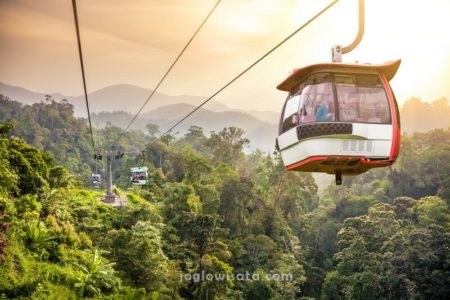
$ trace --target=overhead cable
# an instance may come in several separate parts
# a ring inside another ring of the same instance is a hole
[[[73,9],[74,19],[76,30],[77,39],[79,56],[80,60],[81,69],[83,82],[84,93],[86,105],[88,118],[92,147],[95,154],[96,149],[95,145],[92,125],[91,121],[89,103],[86,85],[86,83],[84,65],[82,51],[80,35],[78,18],[77,11],[76,0],[72,0],[72,5]]]
[[[169,133],[176,127],[197,111],[203,106],[211,100],[225,89],[242,76],[273,52],[299,32],[305,28],[316,19],[336,4],[340,0],[335,0],[328,5],[324,8],[302,25],[280,42],[265,54],[253,63],[243,71],[222,87],[211,96],[186,115],[162,134],[158,137],[160,138]]]
[[[156,92],[165,79],[186,50],[203,26],[215,10],[219,4],[220,4],[221,0],[218,0],[212,8],[199,26],[191,37],[187,43],[178,55],[169,68],[153,90],[146,100],[132,119],[128,124],[123,132],[119,136],[116,140],[116,143],[120,138],[131,126],[137,118],[147,104]]]

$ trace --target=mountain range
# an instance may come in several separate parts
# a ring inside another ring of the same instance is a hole
[[[277,135],[279,112],[250,110],[246,111],[234,109],[229,107],[221,101],[213,99],[184,122],[179,125],[175,130],[182,134],[191,126],[196,125],[202,127],[206,135],[213,131],[218,131],[225,127],[233,126],[243,128],[251,142],[251,149],[259,148],[266,151],[271,151],[274,147],[274,140]],[[151,94],[151,90],[136,86],[125,84],[118,84],[95,91],[88,95],[92,120],[95,126],[103,126],[108,122],[124,128],[128,125],[133,116]],[[174,96],[156,92],[154,96],[134,123],[131,128],[145,130],[146,124],[151,123],[157,124],[162,132],[166,130],[204,101],[206,97],[188,95]],[[405,102],[400,111],[403,132],[411,133],[418,132],[425,132],[435,128],[446,128],[450,126],[450,101],[446,98],[437,99],[433,102],[425,102],[418,98],[413,97]],[[0,93],[14,100],[27,104],[46,100],[46,94],[34,92],[21,87],[16,87],[0,82]],[[75,115],[86,118],[86,109],[84,96],[66,96],[59,93],[48,94],[56,101],[65,99],[74,106]]]
[[[233,109],[217,100],[213,99],[184,122],[176,128],[176,132],[183,133],[192,125],[197,125],[204,129],[205,134],[231,126],[242,128],[246,131],[246,137],[251,140],[250,149],[259,148],[266,151],[272,151],[274,147],[274,140],[276,136],[279,116],[278,112],[266,111],[245,111]],[[151,94],[151,90],[136,86],[125,84],[120,84],[104,88],[88,94],[92,121],[95,126],[104,126],[107,122],[125,128],[138,110]],[[167,129],[205,100],[206,97],[186,95],[178,96],[172,96],[156,92],[146,107],[130,128],[145,130],[145,125],[149,123],[157,124],[162,132]],[[23,88],[13,86],[0,82],[0,93],[16,101],[26,104],[32,104],[46,99],[46,94],[34,92]],[[74,106],[75,115],[86,118],[86,109],[84,96],[66,96],[59,93],[47,94],[56,101],[66,100]]]
[[[91,112],[110,111],[126,111],[131,112],[136,111],[145,103],[152,91],[148,89],[137,86],[126,84],[117,84],[100,89],[89,94],[88,95]],[[45,99],[46,95],[50,95],[54,100],[58,101],[65,99],[75,106],[75,115],[80,116],[85,116],[86,112],[85,99],[84,95],[78,96],[69,96],[58,93],[48,94],[35,92],[19,87],[13,86],[0,82],[0,93],[14,100],[27,104],[31,104]],[[186,95],[176,96],[170,96],[162,93],[156,92],[149,103],[145,107],[143,111],[150,111],[151,108],[179,103],[197,104],[202,102],[207,98],[203,97]],[[215,111],[220,111],[231,110],[227,105],[217,101],[213,100],[208,103],[208,109]]]

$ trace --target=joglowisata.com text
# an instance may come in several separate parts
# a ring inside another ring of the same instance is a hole
[[[262,280],[277,281],[293,281],[293,275],[289,273],[268,273],[264,274],[247,272],[243,273],[210,273],[204,271],[197,273],[184,273],[180,274],[180,282],[187,282],[194,281],[192,282],[209,281],[223,281],[227,280],[240,281],[258,281]]]

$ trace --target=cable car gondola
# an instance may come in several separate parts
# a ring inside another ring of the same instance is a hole
[[[336,183],[341,185],[342,175],[354,175],[363,173],[372,168],[389,166],[397,159],[400,145],[400,121],[397,103],[389,82],[397,72],[401,61],[397,60],[380,65],[364,64],[329,63],[317,64],[294,70],[277,88],[289,93],[283,108],[279,126],[279,135],[276,141],[277,148],[281,153],[286,170],[336,174]]]
[[[93,173],[91,177],[91,179],[92,183],[96,185],[101,183],[101,175],[99,174]]]
[[[131,181],[133,185],[147,185],[148,181],[148,168],[146,167],[133,167],[135,168],[131,168]]]

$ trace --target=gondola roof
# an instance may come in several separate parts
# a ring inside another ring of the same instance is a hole
[[[391,61],[381,64],[373,64],[339,63],[327,63],[315,64],[311,65],[301,68],[296,69],[281,83],[276,87],[280,90],[285,91],[289,91],[308,76],[312,73],[319,71],[317,70],[324,71],[329,70],[346,72],[347,71],[374,71],[385,75],[389,82],[395,75],[400,65],[401,61],[399,58],[399,60]]]
[[[148,170],[148,168],[146,167],[133,167],[132,169],[131,167],[131,172],[147,172]]]

